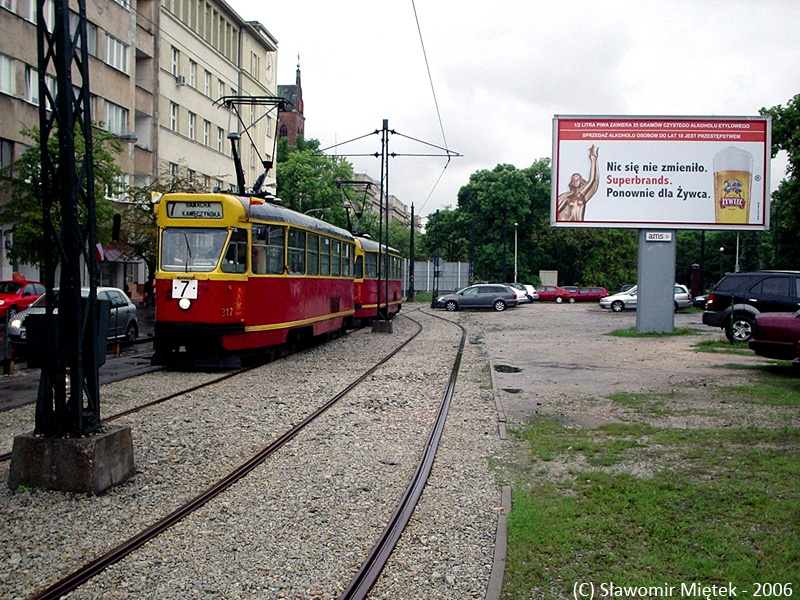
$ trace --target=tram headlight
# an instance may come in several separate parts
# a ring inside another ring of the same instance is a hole
[[[190,308],[191,304],[191,300],[185,297],[180,299],[178,304],[180,308],[184,310],[188,310]]]

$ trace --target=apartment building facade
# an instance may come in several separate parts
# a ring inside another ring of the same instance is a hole
[[[228,133],[241,134],[240,152],[248,186],[265,170],[262,161],[273,159],[277,115],[270,106],[236,105],[237,112],[218,105],[222,96],[276,96],[277,40],[258,22],[246,22],[222,0],[96,0],[86,3],[92,119],[123,142],[123,151],[116,160],[124,175],[116,189],[107,190],[110,199],[124,202],[123,191],[127,185],[146,186],[154,182],[180,181],[180,187],[204,191],[232,189],[236,183]],[[0,159],[3,167],[18,159],[33,142],[19,132],[38,125],[38,94],[36,0],[0,0],[0,115]],[[141,264],[104,264],[105,283],[142,285],[146,276]],[[14,271],[37,279],[38,267],[10,264],[6,252],[14,243],[8,228],[0,233],[0,279],[9,279]],[[46,0],[46,21],[55,18],[51,0]],[[71,23],[77,23],[77,3],[72,3]],[[0,203],[8,200],[7,186],[1,186]],[[274,183],[274,168],[265,180]],[[235,112],[240,115],[245,125],[240,124]]]

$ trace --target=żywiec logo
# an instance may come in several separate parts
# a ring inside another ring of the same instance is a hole
[[[723,192],[724,196],[720,198],[720,208],[731,207],[744,209],[745,201],[742,195],[743,183],[738,179],[732,178],[725,181],[723,187]]]

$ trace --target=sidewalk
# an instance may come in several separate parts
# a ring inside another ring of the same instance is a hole
[[[154,308],[137,306],[137,320],[139,328],[139,342],[131,346],[123,346],[121,355],[117,357],[113,356],[113,349],[109,347],[110,353],[106,355],[106,363],[99,368],[100,385],[124,378],[154,370],[150,365],[150,358],[152,354],[152,338],[154,330]],[[24,365],[24,356],[16,357],[13,372],[0,376],[0,411],[12,408],[36,401],[40,374],[39,369],[20,368],[19,362]],[[4,341],[0,330],[0,355],[3,351]]]

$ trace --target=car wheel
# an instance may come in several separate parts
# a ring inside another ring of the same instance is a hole
[[[747,342],[751,339],[753,331],[753,325],[754,321],[751,317],[744,315],[736,315],[730,324],[726,329],[726,336],[731,343],[743,343]]]
[[[576,302],[575,298],[570,297],[568,302],[572,304]]]
[[[456,302],[452,300],[445,302],[445,307],[447,311],[453,312],[458,310],[458,306]]]
[[[624,304],[622,301],[618,300],[611,303],[610,307],[613,312],[622,312],[624,309]]]
[[[561,296],[557,296],[555,299],[555,302],[561,304],[559,303],[563,303],[563,298]]]
[[[130,323],[126,329],[125,338],[126,343],[134,343],[138,336],[138,329],[135,323]]]
[[[506,303],[502,300],[496,300],[493,306],[494,310],[500,312],[505,310],[506,308]]]

